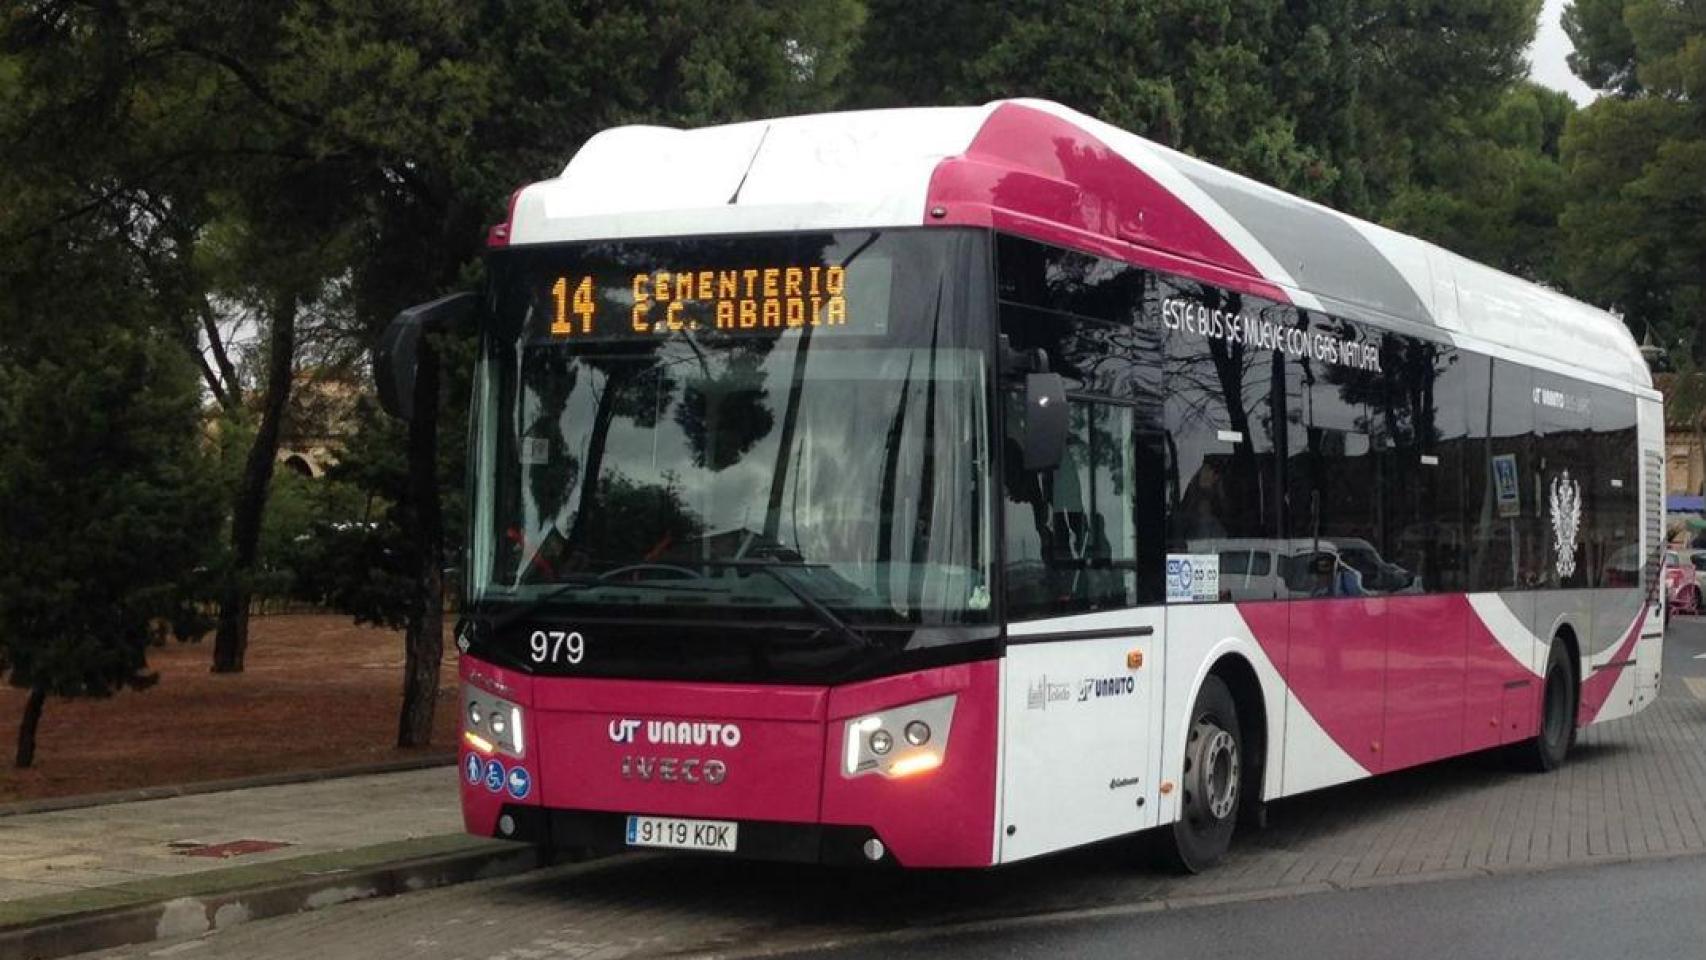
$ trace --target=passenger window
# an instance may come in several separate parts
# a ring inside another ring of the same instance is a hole
[[[1462,352],[1445,344],[1388,333],[1382,365],[1385,393],[1380,412],[1391,441],[1381,490],[1384,540],[1380,552],[1397,568],[1414,575],[1408,585],[1393,588],[1402,594],[1463,590],[1467,540],[1462,522],[1464,449],[1468,427],[1465,404],[1466,368]]]
[[[1489,386],[1472,386],[1470,398],[1480,409],[1471,408],[1471,438],[1485,439],[1482,461],[1468,470],[1474,495],[1466,504],[1474,533],[1470,575],[1471,590],[1502,590],[1535,585],[1542,558],[1540,539],[1538,457],[1535,448],[1531,370],[1502,361],[1491,361]]]
[[[1414,588],[1418,575],[1382,553],[1384,526],[1379,499],[1392,445],[1390,411],[1383,406],[1384,388],[1378,366],[1334,364],[1311,356],[1290,364],[1288,389],[1298,414],[1291,432],[1287,479],[1292,566],[1285,583],[1291,596],[1351,596],[1399,592]],[[1380,351],[1384,345],[1379,332],[1334,318],[1310,314],[1308,329],[1319,338]]]
[[[1639,538],[1639,515],[1635,401],[1630,396],[1602,387],[1593,387],[1592,420],[1594,435],[1594,476],[1596,512],[1585,526],[1585,539],[1595,551],[1589,570],[1599,587],[1632,587],[1640,585],[1641,557]]]
[[[1267,567],[1252,568],[1253,562],[1267,563],[1280,535],[1276,435],[1284,432],[1283,387],[1277,395],[1273,385],[1284,383],[1285,356],[1245,333],[1247,328],[1287,329],[1297,321],[1294,308],[1173,278],[1158,280],[1158,303],[1153,307],[1167,331],[1165,384],[1167,553],[1221,556],[1219,598],[1234,601],[1274,599],[1276,583]]]

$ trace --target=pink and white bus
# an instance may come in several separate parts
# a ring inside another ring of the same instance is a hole
[[[1540,770],[1561,764],[1580,727],[1633,713],[1655,699],[1661,658],[1662,409],[1636,345],[1615,317],[1417,240],[1268,188],[1048,102],[1008,101],[976,107],[827,114],[690,130],[627,126],[592,137],[558,177],[522,188],[491,236],[472,427],[472,508],[461,646],[462,803],[469,832],[573,848],[671,847],[750,857],[931,867],[992,866],[1151,829],[1187,870],[1212,864],[1268,801],[1472,751],[1503,747]]]

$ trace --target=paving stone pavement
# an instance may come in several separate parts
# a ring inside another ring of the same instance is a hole
[[[1209,874],[1181,879],[1142,865],[1130,842],[1110,843],[997,871],[926,873],[848,871],[658,855],[618,858],[243,925],[198,939],[101,953],[105,960],[162,956],[360,960],[405,953],[429,960],[555,960],[784,951],[879,932],[1069,910],[1155,908],[1495,872],[1543,869],[1647,856],[1706,853],[1706,703],[1678,676],[1669,676],[1664,697],[1640,716],[1588,729],[1564,769],[1547,775],[1512,772],[1499,753],[1466,757],[1277,803],[1267,830],[1243,838],[1228,861]]]
[[[0,817],[0,904],[76,890],[93,890],[146,878],[175,876],[459,832],[463,828],[455,799],[455,767],[445,766],[407,771]],[[192,844],[218,844],[249,839],[284,843],[276,849],[229,858],[186,856],[182,850]]]

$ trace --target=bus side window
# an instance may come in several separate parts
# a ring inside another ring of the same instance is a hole
[[[1250,338],[1229,336],[1226,317],[1282,329],[1295,323],[1294,308],[1180,279],[1163,276],[1158,283],[1157,321],[1168,329],[1164,369],[1166,553],[1194,556],[1220,554],[1220,599],[1233,601],[1274,600],[1282,581],[1267,559],[1284,548],[1279,537],[1278,451],[1274,437],[1285,430],[1283,354]]]

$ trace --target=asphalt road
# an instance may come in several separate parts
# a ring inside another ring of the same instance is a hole
[[[1370,960],[1439,960],[1443,958],[1499,958],[1503,960],[1665,960],[1706,956],[1706,858],[1688,857],[1608,866],[1510,874],[1454,882],[1411,884],[1247,902],[1057,917],[1042,921],[961,927],[940,933],[871,939],[846,948],[785,955],[833,960],[908,960],[912,958],[1106,958],[1167,957],[1194,960]]]
[[[1664,653],[1663,676],[1661,682],[1661,696],[1669,696],[1698,694],[1698,699],[1706,699],[1706,617],[1681,617],[1672,619],[1667,626]],[[1693,689],[1689,689],[1687,678],[1694,678]]]

